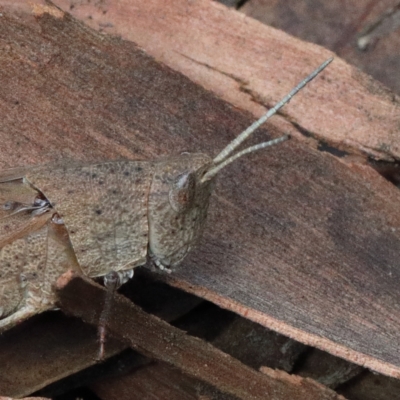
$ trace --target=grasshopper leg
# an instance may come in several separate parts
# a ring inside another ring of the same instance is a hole
[[[118,273],[119,272],[111,271],[104,278],[104,283],[106,290],[103,310],[102,310],[99,321],[98,332],[100,345],[99,350],[98,356],[98,360],[101,361],[104,359],[104,350],[106,338],[106,323],[109,316],[114,295],[117,289],[121,286],[120,277]]]
[[[104,358],[104,354],[106,338],[106,325],[111,309],[114,294],[122,284],[126,283],[130,279],[132,278],[134,273],[133,269],[117,272],[113,270],[104,276],[104,285],[106,289],[104,304],[104,306],[99,319],[98,332],[99,339],[100,345],[97,360],[102,361]]]
[[[22,298],[17,310],[0,320],[0,332],[7,330],[29,318],[35,315],[50,309],[54,309],[54,301],[52,295],[41,293],[40,275],[35,272],[24,272],[19,275],[19,279],[21,288],[21,292]]]
[[[13,327],[35,315],[48,309],[54,308],[50,304],[49,307],[39,309],[31,305],[26,305],[17,311],[3,319],[0,319],[0,333],[9,329]]]

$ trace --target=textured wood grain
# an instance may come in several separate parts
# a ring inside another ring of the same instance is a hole
[[[223,392],[244,400],[263,400],[267,398],[278,400],[292,399],[297,400],[344,400],[344,398],[327,388],[311,380],[292,376],[284,372],[279,372],[265,368],[263,374],[250,368],[198,338],[192,337],[152,315],[146,313],[124,297],[117,295],[113,302],[111,314],[106,326],[112,334],[124,340],[134,349],[145,355],[165,362],[194,378],[199,379]],[[76,316],[92,324],[97,324],[96,314],[100,313],[102,305],[97,301],[104,289],[83,278],[66,272],[57,282],[59,303],[63,310]],[[85,299],[84,304],[80,299]]]
[[[95,28],[105,32],[116,34],[137,43],[153,56],[234,105],[260,116],[266,106],[271,107],[286,92],[319,63],[332,56],[331,52],[317,45],[301,41],[279,30],[274,29],[214,1],[206,0],[187,1],[183,0],[136,0],[104,1],[95,6],[87,2],[78,4],[69,0],[56,0],[55,3]],[[282,112],[287,121],[275,119],[274,124],[304,140],[303,134],[348,150],[384,159],[400,158],[400,140],[397,134],[400,120],[399,98],[383,86],[337,57],[325,76],[305,90],[301,98],[294,99]]]
[[[238,397],[224,393],[200,381],[187,376],[177,369],[162,363],[153,363],[131,374],[120,377],[115,377],[97,382],[90,387],[97,395],[103,399],[112,400],[145,400],[156,399],[181,400],[213,399],[226,400],[238,400]]]
[[[198,249],[168,281],[284,334],[389,375],[400,376],[400,356],[397,343],[400,324],[400,307],[398,255],[400,248],[399,192],[376,173],[358,165],[345,164],[325,153],[321,153],[293,140],[272,151],[256,154],[235,164],[221,176],[212,200],[206,234]],[[213,155],[253,119],[236,110],[180,75],[155,62],[130,43],[96,33],[65,16],[44,15],[17,19],[3,12],[0,34],[2,41],[0,65],[1,167],[49,162],[61,159],[93,161],[116,159],[147,159],[188,151],[204,151]],[[320,78],[324,94],[338,87],[335,82]],[[309,113],[317,115],[326,106],[320,97]],[[374,133],[387,132],[384,119],[374,119],[382,124]],[[305,94],[308,101],[318,87],[312,85]],[[274,90],[283,95],[288,88],[274,84]],[[312,54],[314,47],[305,44],[302,51]],[[338,61],[342,72],[353,70]],[[352,81],[357,88],[361,88],[356,74]],[[336,121],[330,110],[326,121]],[[310,72],[297,65],[302,76]],[[272,134],[278,134],[272,125],[266,125]],[[389,102],[383,99],[380,104],[386,110]],[[295,111],[300,103],[293,102],[290,106]],[[285,35],[271,31],[278,39]],[[264,129],[257,137],[267,137]],[[352,120],[346,113],[341,118]]]
[[[344,3],[339,1],[331,2],[321,2],[317,0],[287,0],[283,1],[267,0],[249,0],[239,9],[243,13],[262,22],[282,30],[303,40],[318,44],[335,52],[338,56],[372,76],[396,93],[400,94],[400,61],[396,56],[400,43],[400,37],[398,33],[399,17],[398,4],[397,0],[383,0],[379,1],[361,0],[351,0]]]
[[[0,391],[1,395],[19,398],[31,394],[56,381],[66,377],[92,365],[95,361],[93,356],[98,350],[97,333],[96,329],[75,318],[67,318],[58,311],[38,316],[28,321],[23,325],[4,333],[0,338]],[[111,338],[107,341],[106,356],[111,357],[126,348],[125,344]]]

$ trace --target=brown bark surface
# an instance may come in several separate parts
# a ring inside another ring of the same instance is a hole
[[[52,312],[33,318],[22,325],[3,334],[0,339],[0,394],[19,398],[31,394],[52,383],[84,369],[92,365],[96,362],[94,355],[98,352],[97,333],[96,329],[75,318],[64,318],[60,313]],[[110,357],[122,351],[128,346],[116,340],[108,339],[106,349],[106,357]]]
[[[299,40],[279,30],[272,28],[214,1],[206,0],[189,1],[183,0],[134,0],[104,1],[94,7],[90,2],[79,2],[67,0],[56,0],[55,3],[96,29],[121,36],[138,44],[151,55],[237,107],[260,115],[286,94],[295,84],[320,63],[334,54],[320,46]],[[352,152],[359,152],[380,159],[400,159],[400,140],[397,134],[400,121],[400,113],[398,97],[357,69],[337,58],[323,77],[304,91],[301,99],[295,99],[282,112],[286,121],[276,119],[274,124],[304,140],[303,134]],[[338,2],[331,2],[328,7],[333,7]]]
[[[107,327],[112,334],[129,344],[131,348],[151,358],[160,360],[184,372],[193,378],[198,379],[227,394],[243,400],[262,400],[266,399],[279,400],[291,399],[296,400],[345,400],[342,396],[338,395],[331,390],[307,378],[301,378],[267,368],[264,368],[262,373],[248,367],[200,339],[190,336],[156,317],[144,312],[138,307],[122,296],[116,296],[112,305],[110,317],[107,322]],[[58,280],[57,284],[59,303],[63,310],[92,324],[96,325],[103,306],[99,300],[103,295],[104,289],[90,282],[70,273],[66,273]],[[135,392],[134,383],[127,382],[132,385],[130,395]],[[106,398],[117,398],[116,393]],[[145,382],[138,377],[140,382]],[[151,396],[157,395],[152,392]]]
[[[338,56],[367,73],[371,75],[396,93],[400,94],[400,60],[398,56],[398,51],[400,44],[399,25],[400,17],[400,3],[396,0],[357,0],[322,2],[318,0],[248,0],[239,10],[245,14],[273,27],[280,29],[303,40],[318,44],[335,52]]]
[[[342,162],[328,154],[316,151],[295,139],[270,151],[256,154],[235,164],[222,173],[212,200],[207,228],[201,245],[167,281],[288,336],[391,376],[400,377],[400,355],[398,351],[398,334],[400,326],[400,305],[398,257],[400,246],[399,194],[397,189],[367,167]],[[189,151],[203,151],[213,155],[254,119],[239,111],[167,67],[154,61],[131,43],[94,32],[53,8],[50,15],[41,8],[34,17],[25,14],[19,19],[4,11],[0,23],[1,51],[0,66],[1,168],[69,160],[100,161],[114,159],[147,159]],[[338,59],[335,64],[284,111],[288,121],[295,120],[301,131],[335,132],[339,118],[335,118],[335,106],[343,126],[358,125],[374,135],[374,140],[383,140],[391,135],[390,151],[378,150],[381,157],[394,156],[399,109],[387,93],[376,91],[377,85]],[[275,101],[314,66],[314,56],[326,58],[326,51],[236,16],[230,23],[230,29],[237,34],[236,49],[241,50],[239,37],[252,37],[259,50],[270,40],[276,42],[269,55],[279,67],[266,71],[274,80],[269,82],[271,96]],[[212,25],[214,20],[223,21],[225,11],[212,4],[202,15]],[[258,140],[278,134],[276,125],[268,124],[257,136]],[[196,21],[195,5],[205,7],[203,2],[185,3],[193,18],[187,29]],[[144,8],[134,26],[148,25]],[[183,21],[189,16],[176,7],[176,21]],[[361,138],[362,146],[376,152],[378,147]],[[166,22],[162,35],[168,43],[170,28]],[[244,53],[242,63],[254,64]],[[356,119],[354,110],[358,107],[364,110]],[[275,53],[277,46],[284,50],[280,57]],[[356,92],[359,104],[350,96]],[[155,12],[153,26],[159,20]]]

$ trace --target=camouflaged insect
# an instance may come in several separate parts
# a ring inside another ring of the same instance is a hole
[[[89,165],[42,166],[9,170],[0,173],[0,331],[7,329],[21,321],[45,310],[55,308],[55,295],[52,288],[58,277],[67,270],[76,270],[91,278],[104,277],[117,273],[118,285],[132,277],[134,268],[145,264],[149,257],[161,269],[173,268],[181,262],[199,240],[204,227],[213,182],[217,173],[224,167],[243,155],[286,140],[286,136],[250,147],[232,155],[233,150],[238,146],[256,129],[273,115],[301,89],[330,63],[330,58],[296,87],[280,102],[236,138],[214,160],[204,154],[186,154],[158,161],[136,161],[108,162]]]

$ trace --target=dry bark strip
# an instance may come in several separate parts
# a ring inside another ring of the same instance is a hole
[[[343,397],[316,382],[283,373],[279,374],[272,370],[266,371],[262,374],[248,367],[202,340],[190,336],[156,317],[146,313],[124,297],[118,295],[113,302],[109,318],[107,322],[107,328],[112,335],[129,344],[131,348],[151,358],[163,361],[189,375],[205,382],[215,387],[222,392],[228,393],[244,400],[259,399],[284,400],[288,399],[299,400],[309,400],[313,399],[326,400],[343,399]],[[69,272],[60,277],[57,283],[59,304],[62,310],[79,318],[90,324],[96,325],[103,306],[99,299],[104,297],[104,289],[91,281]]]
[[[18,398],[28,395],[54,383],[50,389],[52,393],[58,381],[85,369],[98,362],[96,358],[99,348],[97,328],[84,323],[80,319],[71,317],[67,318],[61,311],[53,311],[35,317],[0,336],[0,394]],[[135,273],[135,279],[130,286],[135,295],[151,309],[156,309],[156,315],[164,320],[168,321],[176,319],[187,313],[202,301],[183,292],[177,294],[176,290],[162,283],[154,284],[153,280],[141,280],[141,272],[148,272],[144,270]],[[126,349],[127,345],[108,336],[105,351],[105,359],[115,355]],[[87,374],[81,375],[72,379],[72,384],[92,381],[94,376],[107,371],[107,364],[99,363],[97,371],[89,371],[90,379]],[[71,380],[57,386],[57,393],[71,384]],[[130,369],[137,362],[131,356],[129,364]],[[108,381],[102,376],[102,381],[106,387]],[[119,356],[120,363],[127,364]]]
[[[89,387],[103,400],[162,400],[166,399],[171,400],[198,400],[202,399],[209,400],[238,400],[238,397],[224,393],[215,388],[200,381],[184,374],[176,368],[171,367],[164,363],[153,363],[142,368],[128,375],[121,376],[99,381]]]
[[[210,0],[148,0],[144,2],[140,0],[107,0],[95,5],[89,2],[76,3],[70,0],[54,0],[56,4],[96,29],[121,36],[138,44],[154,57],[234,105],[258,115],[262,113],[266,105],[270,107],[302,77],[322,61],[332,56],[331,52],[319,46],[299,40],[281,31],[267,26],[234,10]],[[282,113],[291,124],[275,121],[276,125],[303,139],[301,132],[353,152],[359,152],[383,159],[400,158],[400,138],[397,133],[400,121],[400,111],[399,98],[382,85],[357,69],[337,58],[322,79],[303,93],[302,98],[293,100]]]
[[[327,154],[319,153],[293,140],[272,151],[256,154],[226,171],[220,180],[211,204],[208,227],[203,242],[175,275],[167,278],[170,282],[290,337],[392,376],[400,377],[400,356],[398,349],[400,306],[398,255],[400,251],[400,219],[398,215],[399,192],[375,173],[356,165],[345,165]],[[96,33],[61,13],[16,19],[3,11],[0,24],[1,50],[0,65],[1,167],[53,162],[62,159],[94,161],[116,159],[148,159],[188,151],[202,151],[213,154],[253,120],[180,75],[157,63],[130,43]],[[319,85],[333,91],[336,83],[321,78]],[[385,132],[386,119],[382,119],[375,133]],[[316,80],[307,92],[306,98],[319,87]],[[361,90],[358,81],[356,77],[350,81]],[[382,98],[380,105],[386,108],[388,103]],[[314,112],[319,111],[319,104],[314,102]],[[274,88],[282,95],[287,89]],[[269,31],[280,38],[287,35]],[[270,131],[276,133],[272,125],[266,125]],[[305,44],[305,53],[313,49]],[[262,129],[258,137],[267,136]]]
[[[195,312],[190,313],[174,323],[174,326],[192,335],[208,341],[217,348],[256,370],[268,365],[267,374],[271,374],[271,369],[281,369],[288,372],[292,370],[295,362],[300,354],[304,352],[305,346],[254,323],[208,303],[196,308]],[[144,367],[137,369],[131,373],[116,377],[103,378],[90,385],[90,389],[104,400],[156,399],[181,400],[217,399],[222,400],[237,400],[237,397],[223,393],[199,380],[189,377],[177,369],[160,362],[152,362]],[[346,362],[323,352],[332,359],[340,360],[342,364]],[[320,378],[320,370],[315,377]],[[308,375],[308,378],[315,380],[312,376]],[[142,272],[146,272],[143,268]]]
[[[398,94],[400,93],[400,76],[399,72],[400,62],[394,57],[400,45],[400,37],[397,30],[399,17],[397,0],[382,0],[378,2],[370,1],[349,0],[344,3],[338,2],[331,3],[321,2],[317,0],[289,0],[272,2],[268,0],[252,0],[246,2],[239,11],[262,22],[283,30],[303,40],[319,44],[332,51],[351,64],[366,72]]]
[[[40,316],[0,336],[0,395],[20,398],[31,394],[52,383],[84,369],[96,363],[95,356],[98,351],[97,330],[75,318],[64,318],[60,313],[52,312]],[[115,340],[108,339],[105,357],[110,357],[124,350],[127,346]]]

